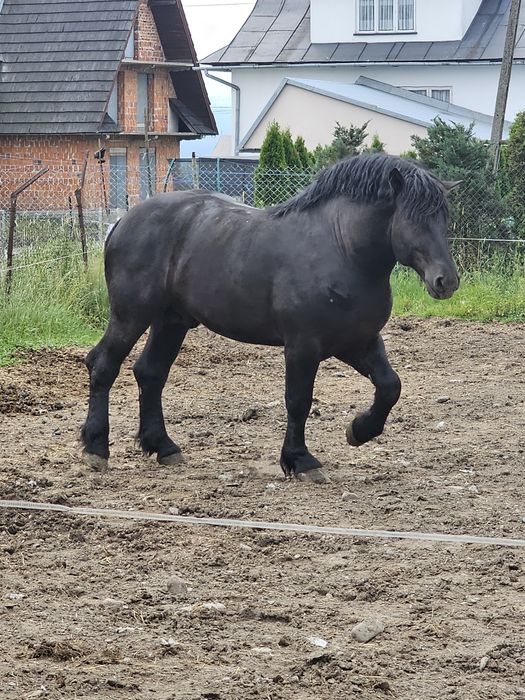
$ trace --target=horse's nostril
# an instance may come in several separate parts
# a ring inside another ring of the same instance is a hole
[[[443,276],[440,276],[436,277],[434,285],[436,290],[441,292],[444,291],[445,287],[444,282],[444,278]]]

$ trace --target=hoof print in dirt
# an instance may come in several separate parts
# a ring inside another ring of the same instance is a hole
[[[165,466],[174,466],[182,464],[185,461],[182,452],[176,452],[171,454],[160,457],[157,458],[158,463]]]
[[[320,469],[313,469],[306,472],[302,472],[296,475],[296,479],[301,482],[319,484],[330,483],[331,481],[327,474],[326,474]]]
[[[89,453],[85,451],[82,454],[82,458],[85,464],[89,467],[94,471],[99,472],[106,472],[108,469],[108,459],[102,457],[98,455]]]

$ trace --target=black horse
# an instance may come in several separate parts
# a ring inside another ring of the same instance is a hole
[[[344,160],[321,173],[313,184],[284,204],[263,211],[239,204],[229,197],[198,190],[157,195],[133,208],[110,233],[105,246],[105,269],[112,314],[104,337],[85,359],[90,373],[89,413],[82,431],[85,459],[94,469],[105,469],[109,455],[108,394],[122,363],[140,336],[150,327],[148,342],[134,367],[140,398],[140,423],[138,439],[145,454],[155,454],[161,464],[178,464],[182,459],[180,448],[167,435],[160,398],[170,370],[189,329],[201,324],[222,335],[242,342],[284,346],[288,423],[280,460],[285,475],[315,481],[325,481],[320,462],[306,449],[304,427],[311,407],[314,380],[321,360],[334,356],[353,367],[375,384],[375,399],[370,409],[355,418],[345,432],[349,444],[358,446],[381,434],[388,414],[400,396],[400,379],[388,362],[380,333],[391,312],[390,275],[396,261],[416,269],[432,298],[449,298],[460,284],[446,239],[448,212],[446,192],[450,187],[410,161],[378,154]]]

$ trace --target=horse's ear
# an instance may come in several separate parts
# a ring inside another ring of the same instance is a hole
[[[452,191],[460,186],[463,182],[463,180],[460,180],[456,181],[443,181],[442,183],[447,193]]]
[[[400,171],[395,167],[393,167],[389,175],[389,181],[394,193],[394,198],[396,199],[404,188],[404,179]]]

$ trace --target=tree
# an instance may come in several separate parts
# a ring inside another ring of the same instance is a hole
[[[259,164],[254,175],[254,201],[257,206],[271,206],[287,200],[310,183],[312,173],[313,157],[306,148],[304,138],[299,135],[294,144],[290,129],[282,130],[276,122],[272,122],[269,126],[261,148]]]
[[[315,162],[315,159],[313,155],[306,147],[304,138],[302,136],[298,136],[295,142],[295,148],[301,162],[302,168],[305,172],[306,171],[310,170],[313,166]]]
[[[362,152],[370,154],[373,153],[385,153],[385,145],[380,139],[378,134],[374,134],[370,146],[364,148]]]
[[[271,206],[286,200],[288,196],[288,188],[283,186],[284,174],[287,168],[285,148],[281,131],[279,125],[273,121],[269,126],[261,148],[259,164],[254,173],[254,199],[256,206]]]
[[[269,126],[261,148],[260,155],[259,166],[266,170],[284,170],[286,167],[286,160],[282,134],[278,123],[274,121]]]
[[[301,160],[297,151],[291,135],[290,129],[288,127],[282,134],[283,145],[287,170],[300,170],[302,167]]]
[[[315,160],[315,166],[317,170],[327,167],[346,157],[358,154],[367,136],[366,129],[369,122],[367,122],[360,127],[356,127],[352,125],[345,127],[336,122],[336,126],[333,133],[333,141],[325,147],[318,145],[314,152]]]
[[[419,161],[443,180],[462,180],[462,185],[450,195],[451,213],[451,228],[455,235],[466,238],[503,237],[509,233],[506,222],[504,202],[497,189],[489,168],[490,155],[488,143],[475,137],[473,124],[467,127],[461,124],[447,123],[437,116],[426,137],[412,136],[412,143]]]
[[[521,238],[525,238],[525,111],[518,113],[511,127],[508,141],[501,153],[500,160],[500,169],[501,189],[507,196],[510,212],[514,220],[513,234]]]

